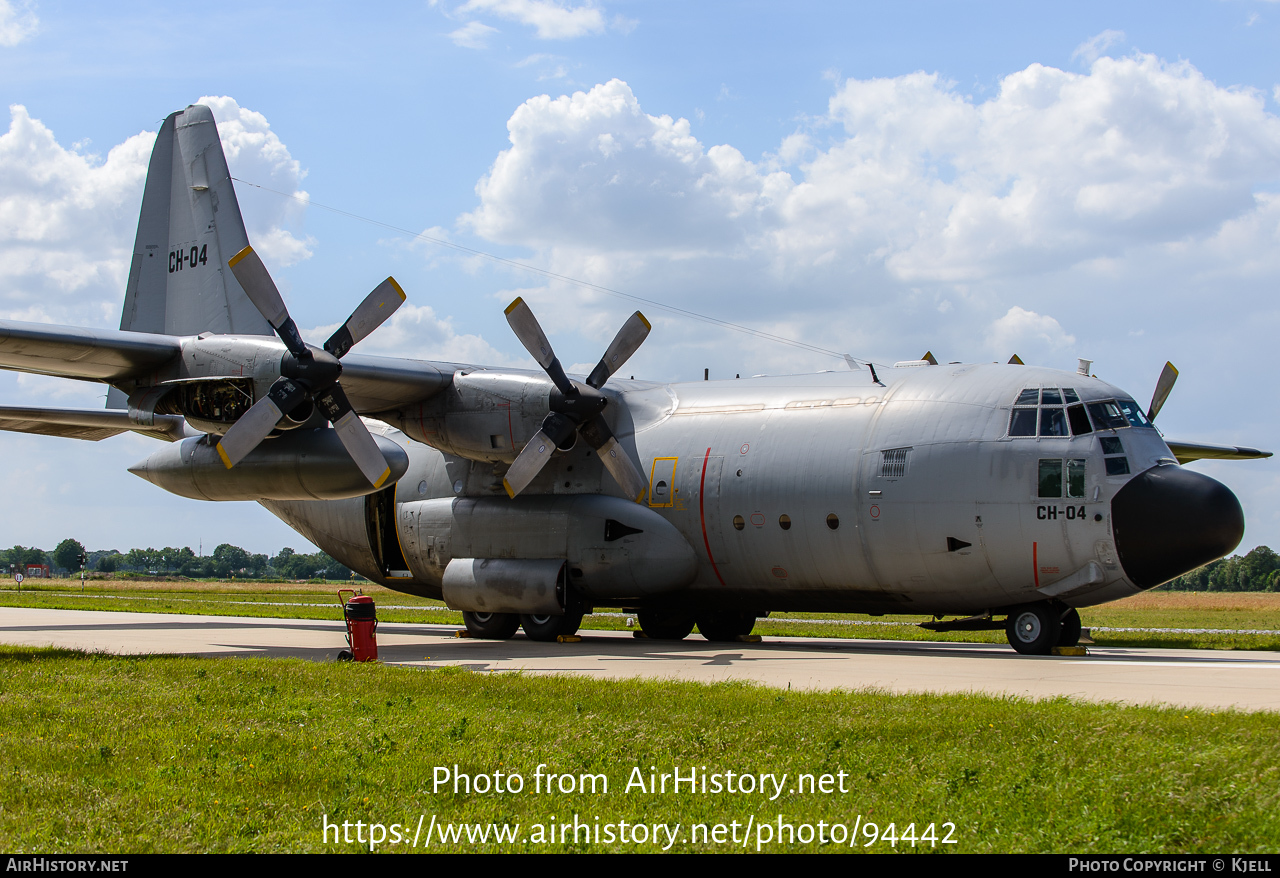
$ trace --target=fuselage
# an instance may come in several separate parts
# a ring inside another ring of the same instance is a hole
[[[573,538],[578,518],[614,514],[576,501],[581,495],[618,495],[618,488],[583,443],[558,454],[527,493],[511,500],[501,489],[503,465],[442,453],[426,441],[447,445],[424,412],[402,411],[399,426],[382,433],[407,449],[408,472],[386,494],[340,501],[264,501],[267,507],[353,569],[392,588],[439,597],[444,570],[462,552],[507,559],[565,557],[595,604],[727,606],[755,611],[792,610],[928,614],[971,614],[1051,598],[1075,607],[1126,597],[1152,585],[1149,553],[1167,548],[1177,556],[1178,522],[1204,516],[1190,508],[1153,537],[1137,523],[1212,493],[1213,545],[1186,552],[1186,570],[1232,549],[1240,537],[1225,487],[1178,466],[1162,437],[1124,391],[1088,375],[1017,365],[955,365],[883,369],[877,383],[867,370],[664,385],[627,381],[609,384],[613,430],[649,479],[641,518],[631,519],[636,538]],[[508,435],[491,434],[492,445],[517,450],[529,435],[507,408]],[[1132,489],[1123,533],[1117,533],[1113,502],[1140,475],[1146,480]],[[621,563],[634,567],[635,584],[615,584],[607,575]],[[1147,545],[1166,531],[1171,546]],[[650,588],[643,583],[647,564],[654,570]]]

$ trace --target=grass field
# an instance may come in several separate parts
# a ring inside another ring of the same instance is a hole
[[[29,580],[20,593],[12,585],[0,590],[0,606],[31,606],[52,608],[335,619],[341,617],[335,593],[340,583],[154,582],[128,580],[91,580],[81,594],[79,580],[50,580],[33,586]],[[1155,590],[1121,601],[1081,610],[1084,626],[1091,629],[1094,642],[1100,645],[1259,650],[1280,650],[1280,593],[1179,593]],[[920,616],[871,617],[851,614],[792,613],[783,611],[757,623],[755,633],[768,636],[806,636],[1005,643],[1004,631],[935,633],[917,627]],[[462,624],[461,614],[449,610],[438,601],[402,594],[365,582],[362,588],[378,602],[380,618],[387,621]],[[618,629],[626,627],[627,618],[617,613],[587,617],[584,629]]]
[[[0,844],[10,852],[284,851],[357,850],[382,835],[381,851],[424,850],[593,851],[799,850],[826,851],[1275,852],[1280,844],[1280,716],[960,696],[890,695],[872,692],[782,692],[749,685],[703,685],[538,677],[263,659],[126,658],[9,647],[0,649]],[[435,782],[456,766],[460,774],[522,776],[521,792],[470,792]],[[676,769],[720,777],[722,792],[649,791],[647,780]],[[724,790],[727,772],[779,779],[762,780],[767,793]],[[548,794],[537,767],[560,776]],[[625,789],[637,768],[647,789]],[[799,775],[813,775],[813,785],[797,789]],[[498,843],[496,826],[514,838]]]

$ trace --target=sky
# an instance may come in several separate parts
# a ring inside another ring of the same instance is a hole
[[[1172,3],[777,3],[449,0],[378,4],[224,2],[210,7],[0,0],[0,91],[10,119],[0,119],[0,318],[116,328],[149,153],[163,117],[196,101],[213,107],[250,233],[307,338],[321,341],[381,279],[392,273],[410,296],[398,315],[359,346],[362,352],[488,364],[533,366],[501,315],[516,294],[530,302],[564,362],[590,368],[636,303],[599,287],[640,297],[655,329],[627,372],[661,381],[841,368],[840,359],[663,311],[664,304],[883,363],[934,353],[942,361],[1023,361],[1073,370],[1079,357],[1145,404],[1166,359],[1182,374],[1157,423],[1170,439],[1280,449],[1274,353],[1280,306],[1280,3],[1236,0]],[[260,553],[310,545],[254,503],[203,503],[171,496],[126,472],[156,444],[133,434],[94,442],[0,433],[0,476],[6,485],[0,543],[51,547],[70,535],[91,548],[236,544]],[[1249,522],[1241,549],[1280,544],[1280,462],[1196,463],[1238,493]],[[0,403],[101,407],[100,385],[1,373]],[[592,284],[556,280],[470,251],[474,250]]]

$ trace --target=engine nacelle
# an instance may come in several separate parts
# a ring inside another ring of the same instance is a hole
[[[652,510],[621,498],[604,495],[538,495],[511,498],[446,498],[401,504],[401,519],[414,529],[413,538],[403,541],[407,562],[418,577],[442,581],[457,559],[475,563],[497,559],[514,562],[568,561],[568,582],[585,600],[614,601],[638,600],[678,590],[694,580],[698,563],[693,548],[675,527]],[[496,584],[500,573],[511,590],[533,593],[546,582],[543,569],[531,564],[493,570]],[[487,573],[474,574],[471,578],[483,585]]]
[[[549,396],[553,385],[545,375],[480,370],[468,373],[458,372],[447,389],[420,404],[405,409],[396,425],[410,437],[447,453],[473,460],[510,464],[539,428],[549,409]]]
[[[227,470],[209,437],[192,438],[168,445],[128,470],[173,494],[194,499],[223,501],[246,500],[336,500],[373,493],[375,489],[352,460],[335,431],[327,428],[291,432],[263,442],[233,468]],[[374,439],[390,469],[389,483],[397,481],[409,467],[408,455],[397,443],[375,434]]]

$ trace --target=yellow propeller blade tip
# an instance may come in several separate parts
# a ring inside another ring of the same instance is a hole
[[[251,246],[246,246],[229,260],[228,267],[233,267],[250,254],[254,252]]]

